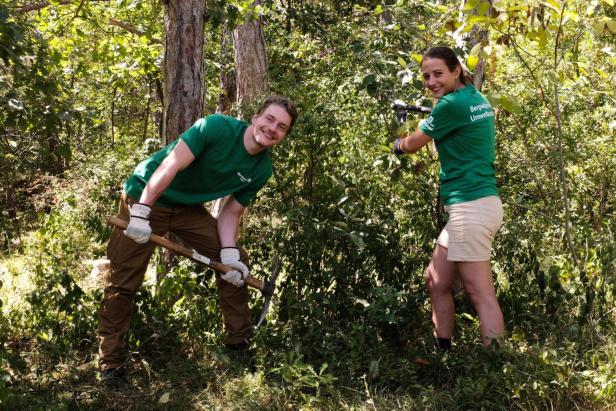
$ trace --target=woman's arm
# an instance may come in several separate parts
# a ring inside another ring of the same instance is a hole
[[[429,143],[432,139],[421,131],[420,129],[416,129],[413,133],[404,137],[397,139],[394,145],[394,150],[399,150],[396,152],[409,153],[414,153]]]

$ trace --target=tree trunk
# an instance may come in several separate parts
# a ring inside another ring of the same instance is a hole
[[[233,51],[232,48],[232,42],[231,33],[226,26],[223,30],[221,49],[221,59],[224,63],[220,73],[220,88],[221,90],[218,99],[216,113],[229,113],[232,105],[235,100],[236,92],[235,70],[226,70],[226,63],[231,60],[226,57],[231,55]]]
[[[470,32],[462,37],[463,41],[467,44],[469,50],[473,48],[477,44],[482,43],[483,47],[487,45],[489,40],[487,29],[482,29],[477,26],[475,26]],[[473,73],[473,82],[476,89],[481,91],[484,79],[485,63],[480,52],[479,59]],[[482,4],[487,3],[488,7],[485,13],[490,16],[493,11],[492,0],[480,0],[475,8],[474,15],[479,15],[478,10],[482,8]],[[463,0],[461,4],[463,8],[467,0]]]
[[[485,61],[480,53],[478,62],[473,73],[473,81],[475,88],[479,91],[481,91],[484,79],[485,67]],[[472,33],[471,40],[472,44],[482,43],[485,47],[488,43],[488,31],[484,29],[480,29],[476,33]],[[475,30],[472,31],[475,32]]]
[[[262,2],[260,0],[256,0],[248,11],[245,17],[244,23],[235,29],[232,36],[233,40],[236,75],[236,101],[243,105],[253,103],[255,99],[268,91],[269,87],[267,80],[267,64],[265,42],[261,23],[261,19],[254,14],[254,7]],[[212,202],[211,213],[215,217],[219,214],[228,196]],[[242,108],[240,107],[239,118],[243,117]]]
[[[203,116],[204,104],[204,65],[203,54],[204,44],[205,2],[197,0],[164,0],[164,20],[165,38],[164,43],[165,49],[163,67],[163,107],[162,132],[163,146],[175,140],[197,120]],[[171,264],[172,256],[170,252],[164,251],[161,263],[162,269],[157,269],[157,281],[168,271]],[[170,232],[167,237],[173,241],[182,242]]]
[[[242,104],[248,104],[254,101],[260,95],[268,91],[269,87],[267,80],[267,63],[265,43],[260,17],[254,15],[254,7],[261,3],[263,0],[256,0],[248,11],[245,17],[244,23],[236,28],[233,32],[233,40],[236,71],[236,101]]]
[[[197,120],[203,116],[204,98],[204,78],[203,55],[204,40],[205,2],[196,0],[166,0],[164,5],[165,46],[164,63],[163,124],[163,136],[165,145],[174,140]]]

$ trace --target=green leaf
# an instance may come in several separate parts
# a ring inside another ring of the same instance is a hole
[[[393,23],[384,27],[384,30],[387,31],[396,31],[400,30],[400,26],[397,24]]]
[[[484,2],[480,4],[477,10],[477,14],[480,16],[486,16],[489,10],[490,6],[491,5],[487,2]]]
[[[478,56],[480,51],[482,47],[482,43],[480,42],[473,46],[469,54],[472,56]]]
[[[497,19],[488,17],[486,16],[471,16],[468,18],[468,22],[472,24],[481,23],[489,23],[487,24],[497,23],[498,21]]]
[[[504,98],[503,98],[501,99],[500,100],[500,104],[503,109],[509,112],[513,112],[513,105],[508,99]]]
[[[447,32],[453,32],[458,28],[460,24],[456,21],[454,20],[450,20],[446,22],[443,27]]]
[[[598,35],[602,34],[606,26],[606,24],[605,20],[601,19],[596,21],[593,24],[593,29],[596,35]]]
[[[612,33],[616,33],[616,20],[607,18],[605,22],[607,27]]]
[[[402,85],[406,85],[407,84],[411,81],[413,80],[413,72],[410,70],[406,69],[398,72],[397,75],[398,78],[402,84]]]
[[[440,4],[432,3],[428,3],[426,4],[434,8],[440,12],[442,13],[446,13],[449,12],[449,8],[446,6]]]
[[[466,64],[470,71],[474,70],[479,61],[479,57],[475,55],[469,55],[466,59]]]
[[[336,221],[335,223],[334,221],[334,229],[337,229],[341,231],[347,231],[348,229],[348,225],[344,222],[340,221]],[[390,151],[389,149],[388,151]]]
[[[354,301],[359,304],[360,304],[366,308],[370,306],[369,302],[367,300],[358,298]]]
[[[169,402],[170,398],[170,393],[168,392],[166,392],[159,398],[158,403],[161,404],[165,404]]]
[[[520,104],[516,97],[512,95],[504,95],[501,97],[501,101],[503,104],[503,109],[504,109],[512,113],[516,113],[519,112],[520,108]]]
[[[559,4],[554,0],[544,0],[546,1],[541,1],[540,3],[555,11],[559,14],[561,14],[562,10],[561,5]]]
[[[376,82],[376,75],[373,73],[366,75],[362,81],[362,85],[365,89]]]
[[[8,102],[9,107],[14,110],[19,111],[23,110],[24,108],[23,103],[20,101],[16,99],[10,99]]]
[[[547,78],[550,82],[554,84],[558,84],[559,80],[559,78],[556,72],[552,70],[549,70],[545,72]]]
[[[539,46],[543,48],[547,46],[549,37],[549,34],[547,30],[540,30],[538,33],[538,40]]]
[[[366,245],[363,239],[355,232],[352,232],[349,234],[352,241],[359,249],[363,249],[367,246]]]
[[[377,84],[375,83],[370,83],[366,88],[368,95],[372,97],[375,97],[377,93],[378,89]]]
[[[480,0],[468,0],[465,5],[463,9],[464,10],[474,9],[478,5]]]

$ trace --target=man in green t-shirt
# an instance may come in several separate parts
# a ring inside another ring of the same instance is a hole
[[[271,148],[283,141],[290,131],[297,117],[297,110],[293,102],[283,96],[272,96],[265,100],[249,124],[231,117],[215,114],[199,120],[176,140],[138,165],[133,174],[125,182],[118,217],[130,221],[125,231],[114,228],[107,249],[110,266],[99,314],[99,361],[103,381],[112,386],[123,380],[126,355],[124,336],[129,328],[134,296],[141,284],[155,245],[149,242],[150,234],[164,235],[171,231],[200,253],[214,260],[218,260],[235,270],[217,277],[217,286],[225,329],[225,344],[232,349],[244,346],[253,334],[248,305],[248,292],[244,282],[249,273],[248,256],[236,243],[241,215],[272,174]],[[204,208],[203,203],[229,195],[217,219]]]

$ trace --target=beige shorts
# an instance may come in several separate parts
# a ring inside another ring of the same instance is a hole
[[[492,242],[495,235],[502,223],[503,215],[503,208],[500,198],[496,196],[490,196],[471,201],[445,206],[445,210],[449,213],[449,220],[437,240],[437,244],[448,248],[448,261],[459,261],[463,262],[480,261],[490,261]]]

